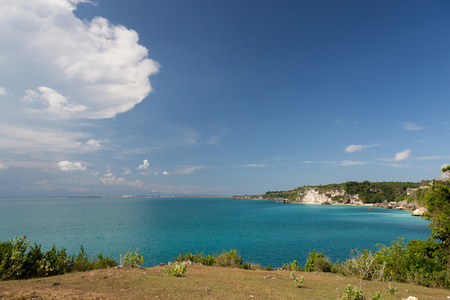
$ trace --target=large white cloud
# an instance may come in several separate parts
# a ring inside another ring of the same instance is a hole
[[[7,90],[12,91],[16,97],[28,97],[30,108],[41,116],[52,119],[57,118],[62,119],[83,118],[98,119],[114,117],[116,114],[127,111],[143,100],[151,90],[149,76],[157,72],[159,68],[158,63],[148,58],[148,50],[138,43],[138,33],[119,25],[114,25],[104,18],[98,17],[90,21],[79,20],[74,13],[77,4],[86,0],[0,0],[0,49],[0,80],[3,92]]]

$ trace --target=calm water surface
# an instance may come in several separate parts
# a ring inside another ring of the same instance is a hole
[[[81,244],[89,255],[102,253],[118,260],[120,254],[137,248],[144,257],[146,267],[170,261],[181,252],[202,252],[209,254],[237,248],[245,260],[265,265],[280,266],[295,259],[304,263],[309,252],[315,249],[330,257],[332,261],[348,259],[352,249],[377,249],[376,243],[389,245],[391,241],[399,237],[404,237],[406,242],[412,239],[426,239],[430,234],[428,222],[418,217],[412,217],[410,212],[375,208],[371,211],[366,207],[315,205],[283,204],[262,200],[240,200],[228,198],[90,198],[64,199],[60,198],[36,199],[0,199],[0,240],[5,241],[24,234],[33,243],[42,244],[44,250],[49,250],[53,244],[57,249],[66,248],[68,253],[77,254]]]

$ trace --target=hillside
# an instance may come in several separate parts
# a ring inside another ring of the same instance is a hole
[[[179,278],[173,278],[164,274],[163,267],[143,268],[105,269],[74,273],[43,278],[23,280],[0,281],[0,299],[313,299],[342,299],[346,286],[351,285],[362,289],[368,300],[379,291],[384,299],[401,299],[414,296],[421,300],[432,299],[446,299],[450,294],[449,290],[429,288],[413,284],[395,283],[362,280],[352,277],[345,277],[330,273],[306,272],[295,272],[297,277],[304,276],[304,284],[303,288],[297,288],[290,276],[290,271],[254,271],[235,268],[209,267],[197,264],[188,266],[186,274]],[[389,287],[398,288],[398,292],[394,294],[389,293]]]
[[[357,205],[372,204],[376,206],[382,204],[387,207],[391,203],[396,207],[412,210],[424,206],[424,197],[429,191],[431,187],[436,181],[424,181],[420,183],[412,182],[371,182],[367,181],[361,182],[357,182],[351,181],[343,183],[312,186],[303,186],[293,189],[285,191],[269,191],[262,195],[233,196],[236,198],[245,198],[262,199],[277,200],[285,202],[315,204],[350,204]],[[450,181],[439,181],[440,184],[449,185]]]

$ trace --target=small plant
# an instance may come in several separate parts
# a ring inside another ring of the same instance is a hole
[[[365,300],[364,292],[356,287],[353,290],[350,284],[347,286],[343,296],[342,295],[342,300]]]
[[[375,292],[377,293],[372,297],[372,300],[381,300],[382,298],[381,292],[377,291],[379,292]]]
[[[123,257],[120,253],[120,265],[123,266],[139,266],[144,263],[144,261],[143,256],[139,255],[138,249],[136,249],[135,253],[133,253],[130,251],[128,251]]]
[[[165,267],[164,270],[166,274],[172,277],[181,277],[182,275],[183,274],[187,272],[187,266],[186,264],[182,264],[178,262],[177,262],[173,264],[169,262],[168,265],[168,267]]]
[[[304,278],[303,276],[299,277],[296,277],[294,273],[292,272],[291,271],[290,276],[293,280],[295,284],[296,284],[298,288],[302,288],[304,284]]]
[[[396,286],[395,288],[391,287],[390,282],[389,285],[388,290],[391,295],[393,295],[397,293],[398,293],[398,289]]]

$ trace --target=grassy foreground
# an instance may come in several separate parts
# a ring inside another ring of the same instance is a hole
[[[296,276],[304,276],[304,284],[303,288],[297,288],[290,276],[290,271],[267,271],[245,270],[236,268],[210,267],[197,264],[187,266],[187,273],[180,277],[176,278],[168,276],[163,272],[164,267],[141,268],[105,269],[72,273],[50,277],[22,280],[0,281],[0,299],[149,299],[342,299],[346,286],[350,284],[362,289],[368,300],[377,292],[381,292],[382,299],[400,299],[415,295],[419,300],[428,299],[450,299],[450,290],[428,288],[418,285],[393,282],[390,286],[399,289],[395,295],[389,293],[389,282],[366,281],[330,273],[312,272],[295,272]]]

